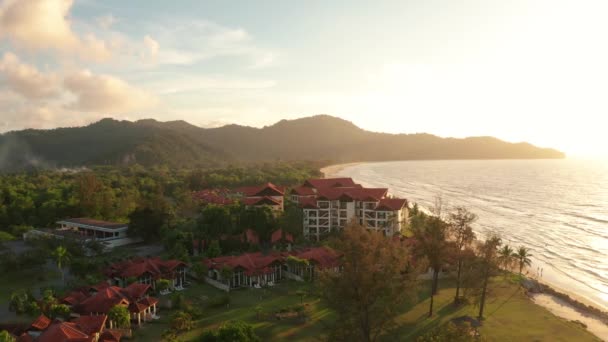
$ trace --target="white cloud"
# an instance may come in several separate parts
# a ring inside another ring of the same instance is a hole
[[[103,61],[111,58],[111,53],[106,43],[92,34],[87,34],[81,37],[72,30],[72,24],[69,17],[69,11],[73,4],[73,0],[6,0],[0,6],[0,38],[10,40],[14,46],[32,51],[50,50],[69,55],[75,55],[80,58],[97,61]]]
[[[65,88],[76,96],[76,101],[69,104],[67,108],[92,112],[115,113],[122,113],[149,107],[157,103],[155,98],[147,93],[130,85],[121,79],[107,75],[96,75],[87,70],[83,70],[69,75],[65,78],[64,82]]]
[[[55,73],[42,73],[33,66],[21,62],[17,56],[7,51],[0,61],[0,75],[3,75],[9,88],[29,99],[39,99],[53,97],[59,94],[60,90],[60,79]]]
[[[117,21],[115,17],[113,15],[109,14],[96,18],[96,20],[97,24],[103,29],[107,30],[108,29]]]
[[[149,56],[153,58],[157,56],[160,46],[158,42],[148,35],[147,34],[144,38],[144,44],[148,51],[149,55]]]

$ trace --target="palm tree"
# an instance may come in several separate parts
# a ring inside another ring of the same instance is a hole
[[[514,252],[512,248],[508,245],[505,245],[499,250],[498,255],[498,259],[500,266],[505,270],[505,274],[508,269],[509,269],[513,262],[515,258]]]
[[[65,283],[65,277],[63,269],[63,266],[69,261],[70,257],[68,251],[64,246],[60,245],[52,252],[52,255],[55,259],[55,261],[60,272],[62,277],[62,282]]]
[[[519,264],[519,275],[521,275],[524,267],[528,267],[531,266],[531,261],[530,257],[532,256],[529,249],[523,246],[520,246],[514,256],[517,260]]]

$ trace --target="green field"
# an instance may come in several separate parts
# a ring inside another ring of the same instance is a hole
[[[258,335],[265,341],[317,341],[332,322],[332,312],[323,306],[314,295],[306,296],[303,301],[309,310],[309,319],[305,322],[295,319],[276,320],[274,314],[281,309],[300,304],[300,297],[295,293],[300,289],[311,291],[311,284],[285,281],[270,289],[243,289],[231,292],[231,302],[228,308],[208,308],[209,302],[225,293],[207,285],[196,285],[182,293],[204,312],[203,318],[197,322],[194,329],[180,336],[184,341],[193,341],[206,329],[214,328],[228,320],[243,320],[253,325]],[[486,309],[486,319],[479,332],[489,341],[600,341],[578,325],[559,318],[529,300],[518,284],[500,277],[494,280]],[[427,286],[423,283],[418,304],[403,308],[403,314],[398,317],[398,327],[392,334],[384,336],[386,341],[409,341],[452,318],[467,314],[475,316],[478,309],[471,305],[455,308],[451,303],[455,292],[449,281],[442,281],[444,285],[435,299],[435,315],[431,318],[427,318],[429,300]],[[161,319],[147,324],[133,334],[137,341],[155,341],[167,328],[171,310],[160,311]],[[261,316],[256,311],[256,307],[261,308]]]

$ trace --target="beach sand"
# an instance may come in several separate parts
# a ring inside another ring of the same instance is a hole
[[[339,172],[345,168],[348,167],[356,165],[361,164],[361,162],[351,162],[353,163],[349,163],[330,165],[325,167],[320,169],[320,170],[324,175],[325,178],[329,178],[336,177]]]

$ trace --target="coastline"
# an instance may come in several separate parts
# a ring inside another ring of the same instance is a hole
[[[540,282],[536,279],[529,279],[536,284],[528,289],[530,300],[534,303],[545,308],[555,315],[569,321],[577,321],[585,325],[586,329],[602,340],[608,341],[608,312],[603,311],[592,303],[574,293],[552,285]],[[365,162],[355,162],[351,163],[336,164],[327,166],[320,169],[325,178],[336,177],[338,173],[347,167],[361,164]]]

